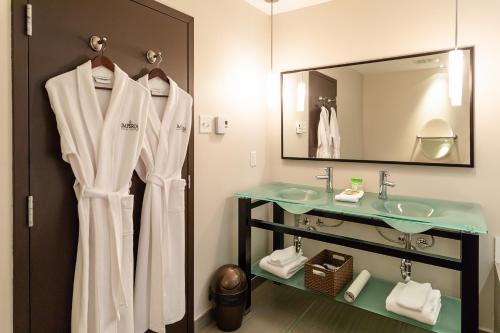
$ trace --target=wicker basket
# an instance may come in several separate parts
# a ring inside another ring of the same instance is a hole
[[[304,277],[305,281],[305,286],[310,289],[318,291],[335,297],[353,278],[353,257],[348,255],[343,254],[328,250],[324,250],[305,263],[305,273]],[[314,266],[315,264],[322,265],[325,263],[339,267],[337,271],[332,271],[325,268],[321,268]]]

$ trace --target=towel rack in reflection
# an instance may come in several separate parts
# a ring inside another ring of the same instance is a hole
[[[455,140],[459,137],[456,135],[452,135],[454,136],[417,136],[415,137],[419,140],[428,139],[432,140],[433,139],[451,139]]]
[[[318,99],[320,105],[324,107],[325,106],[329,103],[335,103],[337,101],[337,97],[333,98],[321,96],[319,96]]]

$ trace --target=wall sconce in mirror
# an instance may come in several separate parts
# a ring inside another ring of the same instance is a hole
[[[302,81],[298,83],[297,88],[297,111],[300,112],[304,112],[305,108],[306,93],[306,89],[305,82]]]

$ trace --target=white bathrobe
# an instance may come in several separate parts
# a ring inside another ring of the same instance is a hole
[[[330,139],[329,140],[331,155],[331,157],[335,159],[339,159],[340,157],[340,134],[338,122],[337,115],[336,111],[334,107],[331,107],[330,119],[329,124]]]
[[[144,150],[136,170],[146,185],[142,210],[135,287],[135,332],[144,333],[148,328],[156,332],[165,332],[165,326],[183,319],[186,310],[185,295],[185,195],[186,180],[182,179],[181,173],[186,154],[190,136],[192,117],[192,97],[180,88],[170,77],[169,97],[163,110],[154,106],[150,111]],[[149,90],[148,75],[138,81]]]
[[[316,158],[331,158],[331,140],[329,118],[329,111],[323,106],[321,109],[317,132],[318,136],[318,144]]]
[[[79,221],[65,221],[65,223],[79,223],[79,237],[73,290],[72,333],[128,333],[133,331],[133,196],[129,194],[129,183],[141,151],[151,100],[146,89],[133,80],[115,64],[113,91],[99,91],[99,98],[94,86],[90,60],[71,71],[50,79],[46,85],[52,108],[55,114],[59,133],[63,160],[70,164],[76,179],[74,187],[78,203]]]

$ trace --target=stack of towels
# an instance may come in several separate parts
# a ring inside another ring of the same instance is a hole
[[[429,325],[435,325],[441,309],[441,294],[439,290],[433,290],[430,283],[421,283],[410,281],[405,284],[400,282],[396,285],[386,300],[386,309],[391,312],[404,316]]]
[[[342,201],[346,202],[357,203],[362,199],[364,195],[364,191],[356,191],[351,189],[347,189],[342,192],[342,193],[335,195],[335,200],[338,201]]]
[[[272,274],[284,279],[288,279],[290,278],[301,269],[302,269],[305,263],[309,259],[302,255],[302,251],[296,252],[294,245],[289,247],[281,250],[277,250],[268,256],[262,258],[259,264],[260,268]]]

